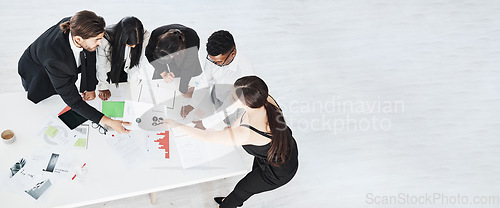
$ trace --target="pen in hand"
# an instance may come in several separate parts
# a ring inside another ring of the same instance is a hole
[[[186,117],[185,113],[185,109],[183,105],[181,108],[182,115],[181,115],[183,118],[184,121]]]

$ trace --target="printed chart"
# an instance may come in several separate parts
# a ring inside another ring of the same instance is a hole
[[[79,149],[86,149],[88,142],[88,134],[89,128],[88,124],[82,124],[75,129],[71,130],[61,121],[55,117],[49,117],[49,118],[36,134],[36,135],[42,142],[48,146],[55,147],[61,147]]]

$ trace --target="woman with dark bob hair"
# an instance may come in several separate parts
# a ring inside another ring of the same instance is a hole
[[[190,136],[206,142],[213,142],[228,145],[241,145],[250,154],[255,156],[253,164],[252,171],[239,181],[232,192],[227,197],[218,197],[214,198],[221,208],[242,206],[244,202],[251,196],[255,194],[275,189],[289,182],[294,176],[298,168],[298,150],[296,142],[292,136],[292,132],[286,124],[281,110],[273,98],[269,95],[267,86],[263,80],[255,76],[248,76],[238,79],[234,84],[234,89],[232,93],[234,105],[245,110],[245,113],[239,118],[240,122],[236,122],[229,128],[223,131],[207,131],[180,124],[175,121],[168,119],[165,121],[170,128],[176,128],[186,133]]]
[[[149,39],[149,32],[145,31],[141,21],[135,17],[125,17],[116,24],[105,28],[106,32],[101,44],[97,51],[97,72],[99,96],[102,100],[107,100],[111,95],[108,84],[113,83],[128,82],[132,84],[137,84],[140,80],[140,67],[144,66],[142,63],[144,55],[144,49],[148,39]]]

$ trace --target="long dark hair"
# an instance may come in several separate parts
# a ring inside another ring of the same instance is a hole
[[[106,28],[106,33],[104,37],[107,39],[110,44],[111,48],[111,54],[107,56],[111,63],[111,70],[109,74],[109,77],[112,83],[118,83],[120,80],[120,75],[125,65],[125,54],[125,49],[126,45],[135,45],[135,47],[130,49],[131,59],[130,64],[130,68],[134,67],[139,65],[142,50],[144,34],[144,29],[142,24],[140,20],[135,17],[125,17],[116,24]]]
[[[156,46],[153,54],[155,59],[158,59],[168,55],[182,50],[186,48],[185,40],[185,36],[183,32],[178,29],[170,29],[165,33],[163,34],[158,38],[158,42]]]
[[[234,84],[236,94],[241,101],[251,108],[259,108],[264,106],[266,110],[269,128],[270,127],[272,136],[271,141],[271,146],[267,154],[267,160],[271,165],[279,166],[285,162],[291,154],[294,140],[290,137],[288,129],[281,111],[278,107],[268,102],[268,88],[263,80],[256,76],[247,76],[238,79]]]

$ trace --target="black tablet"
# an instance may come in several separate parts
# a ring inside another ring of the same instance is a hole
[[[66,112],[58,116],[71,130],[75,129],[78,126],[88,120],[89,119],[87,119],[71,109]]]

